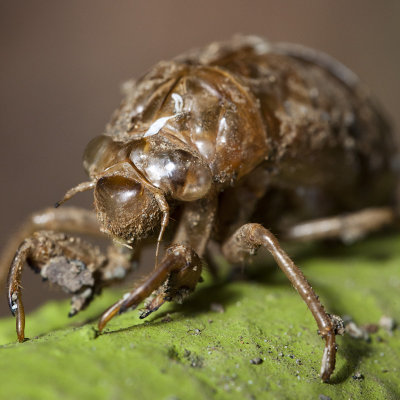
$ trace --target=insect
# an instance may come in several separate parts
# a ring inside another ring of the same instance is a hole
[[[334,238],[352,241],[397,219],[395,188],[399,179],[395,169],[398,152],[393,134],[378,107],[355,75],[341,64],[325,55],[298,45],[272,44],[258,37],[239,36],[226,43],[215,43],[165,62],[160,62],[138,81],[130,81],[124,86],[125,97],[103,134],[89,142],[84,154],[84,167],[90,178],[67,192],[59,205],[79,192],[93,189],[95,212],[76,208],[48,209],[33,215],[12,243],[21,242],[12,262],[8,279],[8,300],[12,313],[16,315],[18,340],[23,342],[25,321],[20,282],[25,261],[46,279],[59,285],[72,294],[70,315],[74,315],[89,304],[102,288],[124,278],[144,243],[157,241],[156,266],[143,282],[104,312],[98,323],[99,332],[117,314],[136,307],[146,298],[144,318],[168,301],[180,301],[193,291],[201,278],[203,261],[210,253],[209,242],[215,241],[229,262],[239,262],[262,246],[267,249],[310,309],[325,342],[321,370],[322,381],[328,381],[335,367],[336,347],[335,336],[341,329],[341,319],[327,313],[301,271],[281,247],[277,237],[298,241]],[[78,237],[70,236],[71,232],[97,235],[101,231],[114,239],[106,254]],[[160,244],[164,236],[171,242],[159,260]]]

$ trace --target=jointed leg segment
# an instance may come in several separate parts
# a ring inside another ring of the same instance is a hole
[[[284,233],[284,239],[300,241],[321,240],[332,238],[337,238],[341,239],[345,242],[352,242],[361,238],[369,233],[380,229],[395,222],[397,217],[394,209],[390,207],[379,207],[375,208],[369,208],[356,212],[308,221],[293,226]]]
[[[23,267],[26,262],[45,279],[60,286],[65,291],[72,294],[70,316],[74,315],[87,306],[92,300],[94,295],[99,293],[104,286],[110,285],[113,281],[123,278],[130,267],[130,254],[125,254],[125,247],[110,247],[106,256],[101,253],[98,247],[86,242],[79,238],[72,237],[65,234],[51,231],[38,231],[23,241],[19,247],[12,262],[8,277],[8,299],[10,308],[13,314],[16,315],[17,333],[19,342],[24,340],[25,317],[21,291],[21,278]]]
[[[21,278],[23,267],[26,262],[44,278],[59,285],[65,290],[73,294],[70,315],[74,315],[88,304],[96,293],[114,281],[123,278],[131,266],[132,250],[116,245],[109,247],[107,255],[103,255],[98,248],[82,240],[54,231],[73,231],[93,235],[101,235],[96,218],[94,213],[82,209],[64,208],[60,210],[49,209],[33,214],[27,222],[15,236],[7,249],[19,246],[11,263],[8,278],[8,299],[10,308],[16,319],[18,340],[22,342],[24,338],[25,316],[21,293]],[[100,331],[113,316],[131,307],[135,307],[143,300],[157,290],[155,297],[148,305],[143,317],[154,311],[166,301],[173,300],[179,301],[193,290],[200,279],[202,262],[192,247],[176,244],[169,247],[163,260],[155,271],[149,276],[145,282],[107,310],[100,319],[99,326]],[[7,251],[6,259],[12,251]]]
[[[33,213],[26,221],[16,233],[12,235],[9,241],[1,252],[0,263],[0,285],[6,279],[9,267],[15,255],[15,251],[25,239],[29,238],[34,232],[41,231],[52,231],[85,234],[96,236],[103,236],[100,230],[96,215],[93,211],[75,207],[64,207],[59,209],[49,208]]]
[[[152,294],[155,290],[160,289],[156,294],[155,298],[148,306],[145,316],[156,310],[166,301],[177,299],[188,294],[194,289],[200,278],[202,268],[202,264],[200,259],[192,249],[182,245],[172,245],[167,250],[163,259],[158,265],[157,269],[152,272],[147,278],[143,284],[129,293],[104,312],[99,321],[98,326],[99,331],[102,331],[108,322],[116,315],[125,311],[129,308],[136,308],[141,302]]]
[[[326,313],[317,296],[301,271],[293,262],[280,246],[276,238],[272,233],[262,226],[258,224],[246,224],[237,230],[227,242],[223,245],[223,251],[228,260],[235,262],[242,260],[245,255],[252,254],[261,246],[266,248],[272,255],[277,263],[308,306],[314,317],[317,323],[320,335],[324,338],[326,342],[322,361],[321,374],[322,381],[328,381],[335,367],[336,343],[335,345],[336,319]]]
[[[21,296],[21,278],[23,267],[26,261],[34,270],[39,271],[43,278],[59,285],[66,291],[73,294],[71,305],[71,315],[75,314],[89,303],[95,293],[99,291],[104,284],[101,272],[101,268],[106,265],[107,259],[98,248],[78,238],[69,237],[65,234],[51,231],[40,231],[25,239],[20,245],[12,262],[8,278],[8,299],[10,308],[17,319],[17,332],[19,341],[24,341],[24,309]]]

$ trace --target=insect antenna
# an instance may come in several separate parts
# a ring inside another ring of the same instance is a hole
[[[94,188],[97,182],[93,181],[86,181],[88,182],[83,182],[72,188],[67,191],[62,199],[55,204],[55,208],[59,208],[58,207],[78,193],[80,193]]]
[[[164,233],[169,221],[169,206],[163,195],[162,195],[158,193],[154,193],[157,202],[163,215],[161,223],[161,227],[157,242],[155,260],[155,268],[157,268],[158,264],[158,258],[160,246],[162,239]]]

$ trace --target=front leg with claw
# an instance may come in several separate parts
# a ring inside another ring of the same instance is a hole
[[[261,225],[253,223],[249,223],[239,228],[223,246],[223,251],[228,260],[235,262],[242,260],[246,255],[253,254],[260,247],[265,247],[271,254],[281,269],[306,303],[318,325],[319,333],[325,341],[325,346],[322,360],[320,377],[324,382],[328,382],[333,372],[335,367],[337,346],[335,340],[336,334],[343,333],[343,323],[339,317],[328,314],[325,310],[311,286],[301,271],[294,263],[287,254],[281,247],[275,236],[268,230]]]
[[[154,297],[147,305],[146,310],[142,313],[141,318],[145,317],[156,310],[167,301],[180,301],[194,290],[201,277],[202,265],[202,261],[193,249],[183,245],[175,244],[168,248],[164,257],[157,267],[147,278],[142,285],[133,290],[105,311],[101,317],[98,324],[98,328],[100,332],[104,329],[106,325],[114,316],[127,310],[136,308],[140,303],[154,293]]]
[[[109,251],[108,256],[103,255],[97,246],[93,246],[79,238],[72,237],[65,234],[51,231],[38,231],[21,243],[12,262],[8,278],[8,300],[11,311],[16,317],[16,324],[18,339],[21,343],[25,339],[25,316],[21,290],[21,277],[25,262],[37,272],[41,274],[42,278],[58,285],[65,291],[72,294],[70,316],[74,315],[87,306],[92,300],[94,295],[99,293],[103,287],[121,277],[121,268],[125,273],[130,265],[130,259],[116,258],[115,250]]]

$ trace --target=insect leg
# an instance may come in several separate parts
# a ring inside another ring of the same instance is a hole
[[[59,285],[66,291],[73,294],[70,315],[73,315],[86,306],[105,284],[105,280],[102,275],[102,269],[107,263],[107,259],[98,248],[78,238],[74,238],[62,233],[58,233],[51,231],[38,231],[23,241],[19,247],[11,264],[8,279],[8,300],[11,311],[17,317],[17,329],[18,339],[21,343],[24,339],[25,317],[21,294],[21,278],[23,267],[26,261],[34,269],[41,274],[43,278]]]
[[[129,308],[134,308],[158,289],[156,296],[147,307],[141,317],[145,317],[157,309],[166,301],[174,300],[179,301],[194,289],[200,278],[202,263],[199,257],[203,255],[210,235],[216,210],[216,196],[212,192],[209,196],[186,204],[180,219],[180,223],[174,237],[173,244],[167,249],[166,254],[153,273],[148,276],[144,283],[134,290],[103,313],[98,325],[99,331],[103,330],[105,326],[113,317]]]
[[[337,329],[335,318],[331,317],[324,309],[317,296],[301,271],[283,250],[275,236],[269,231],[261,225],[250,223],[239,228],[223,246],[223,252],[227,259],[232,262],[243,260],[244,256],[254,253],[261,246],[266,248],[272,255],[277,263],[308,306],[316,321],[319,329],[319,333],[326,341],[322,362],[321,371],[321,377],[324,382],[328,381],[335,367],[336,346],[335,339],[335,334]]]
[[[301,223],[289,228],[283,235],[285,239],[302,241],[321,240],[331,238],[339,238],[346,242],[351,242],[361,238],[370,232],[376,231],[395,222],[396,218],[395,210],[389,207],[382,207],[380,208],[372,208],[366,209],[356,212],[350,214],[318,219]]]
[[[183,245],[171,245],[166,251],[164,258],[159,264],[156,270],[153,271],[140,286],[133,290],[105,311],[99,320],[98,327],[99,331],[102,331],[108,322],[116,315],[130,309],[136,308],[141,302],[152,294],[157,288],[156,296],[151,303],[151,307],[147,311],[142,317],[146,316],[160,307],[166,301],[172,300],[181,297],[194,289],[199,280],[202,267],[201,260],[192,249]]]
[[[96,215],[93,211],[81,208],[73,207],[63,207],[58,209],[50,208],[34,213],[30,216],[21,227],[11,238],[1,253],[0,258],[0,284],[6,279],[9,268],[15,254],[16,250],[23,241],[37,231],[51,231],[83,234],[98,237],[104,237],[104,235],[100,230],[99,224]],[[103,272],[103,280],[122,279],[131,268],[134,255],[138,257],[138,249],[131,249],[114,242],[108,247],[107,254],[108,262]]]
[[[15,234],[13,234],[2,251],[0,257],[0,284],[6,279],[7,273],[12,260],[18,247],[24,240],[32,235],[36,231],[45,230],[69,232],[101,236],[98,221],[94,212],[82,208],[70,207],[64,207],[58,209],[48,208],[30,215],[25,222]]]
[[[191,248],[201,257],[203,256],[213,227],[217,206],[217,199],[216,194],[212,193],[208,196],[199,200],[186,203],[178,226],[174,236],[173,243],[183,244]]]

